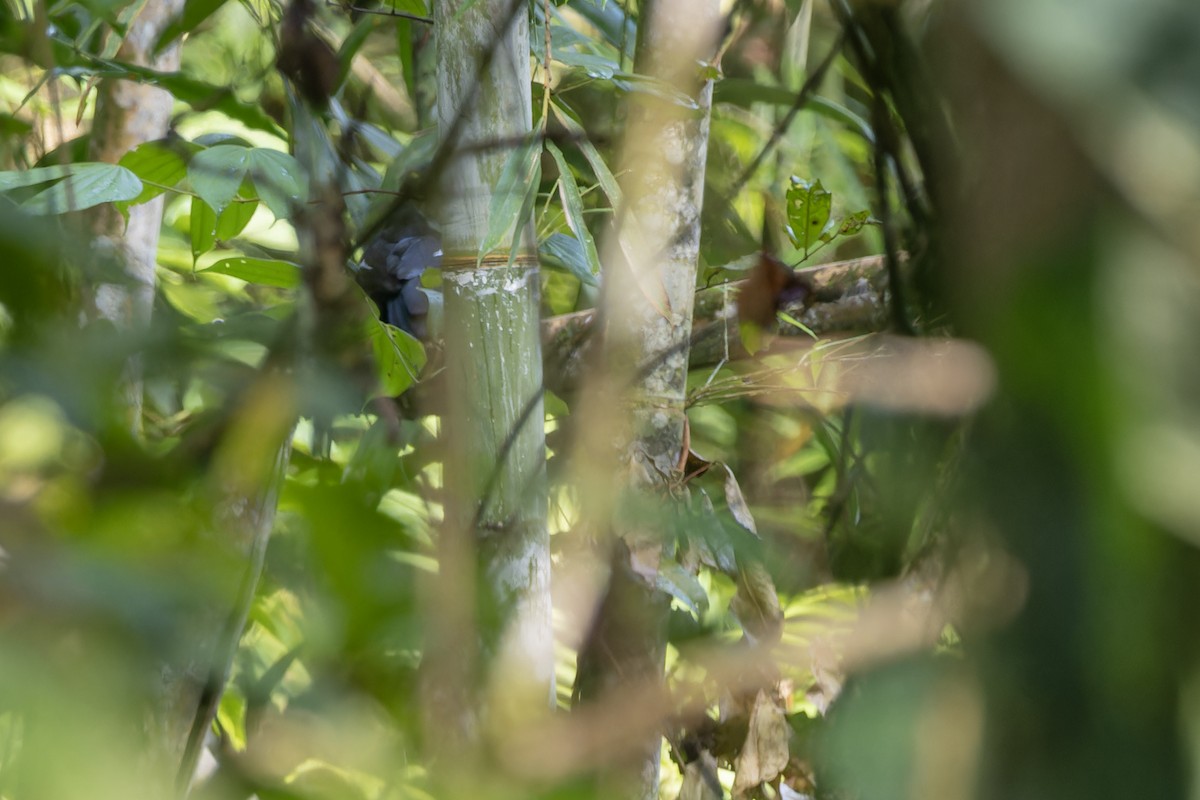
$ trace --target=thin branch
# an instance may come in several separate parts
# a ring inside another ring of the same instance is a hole
[[[843,32],[823,60],[811,74],[797,93],[795,100],[785,116],[774,129],[771,136],[751,163],[726,194],[730,200],[735,199],[766,158],[778,144],[798,113],[808,101],[820,84],[828,70],[841,50],[845,40],[845,33]]]
[[[526,0],[514,0],[480,60],[471,89],[463,99],[449,128],[445,133],[424,172],[410,174],[400,186],[396,200],[370,225],[358,234],[357,240],[350,245],[351,252],[361,246],[379,233],[406,201],[417,196],[422,180],[436,181],[455,154],[463,129],[467,122],[467,111],[474,106],[474,101],[479,89],[481,76],[488,72],[501,42],[524,8]]]
[[[401,18],[432,25],[435,23],[432,18],[391,8],[387,9],[377,9],[361,7],[332,0],[326,0],[327,6],[339,8],[343,10],[388,17]]]

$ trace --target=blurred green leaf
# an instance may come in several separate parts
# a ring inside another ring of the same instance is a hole
[[[675,560],[665,560],[660,564],[656,579],[656,588],[669,594],[680,601],[697,617],[702,617],[708,607],[708,597],[703,587],[694,575],[688,572]]]
[[[42,167],[21,171],[0,172],[0,192],[9,192],[16,189],[38,186],[45,183],[51,184],[21,201],[20,205],[23,210],[36,214],[57,214],[90,208],[103,203],[131,200],[142,192],[142,183],[133,172],[119,165],[86,162],[66,165]]]
[[[242,257],[234,257],[221,260],[200,271],[231,276],[256,284],[286,288],[298,287],[301,281],[301,273],[299,265],[287,261]]]
[[[515,230],[522,219],[522,212],[528,205],[527,201],[531,194],[536,194],[540,170],[540,159],[541,149],[537,142],[530,139],[517,146],[510,155],[493,191],[489,208],[487,229],[479,250],[479,261],[507,241],[512,241],[514,246],[519,246],[519,231]]]
[[[302,169],[295,159],[286,153],[264,148],[252,148],[247,155],[246,167],[260,198],[277,219],[290,219],[294,214],[297,205],[305,202],[307,193]]]
[[[381,385],[380,389],[384,396],[397,397],[416,382],[426,361],[426,354],[421,342],[409,334],[391,325],[373,319],[368,322],[368,334],[374,353]]]
[[[154,48],[155,55],[161,53],[181,36],[194,30],[223,6],[228,0],[186,0],[182,14],[164,28]]]
[[[847,216],[837,223],[835,228],[822,234],[821,241],[832,241],[834,238],[856,234],[865,226],[869,224],[877,224],[877,221],[871,218],[869,210],[862,210]]]
[[[193,188],[215,213],[220,213],[236,196],[250,166],[250,148],[234,145],[221,144],[206,148],[193,156],[187,167],[187,173]]]

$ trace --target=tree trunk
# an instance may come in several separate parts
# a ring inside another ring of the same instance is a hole
[[[440,616],[430,637],[428,670],[438,729],[456,746],[475,739],[482,714],[501,727],[506,714],[543,714],[553,702],[553,654],[549,586],[550,575],[540,341],[538,267],[528,219],[518,219],[490,252],[483,252],[493,195],[513,148],[491,146],[530,136],[532,126],[527,12],[523,0],[439,0],[434,5],[437,46],[438,119],[441,138],[456,150],[439,180],[445,310],[446,411],[442,431],[448,447],[445,464],[446,512],[439,545],[441,562],[435,614]],[[486,656],[492,680],[504,693],[503,707],[486,701],[470,687],[484,675],[482,658]]]
[[[617,536],[609,588],[587,641],[580,650],[576,695],[581,702],[595,701],[634,682],[663,680],[669,598],[653,587],[658,560],[671,557],[665,515],[642,513],[677,473],[684,439],[686,383],[693,311],[712,85],[698,65],[711,59],[716,51],[720,14],[717,0],[658,0],[643,5],[636,59],[636,72],[656,78],[696,101],[697,111],[645,94],[631,94],[621,170],[626,205],[619,210],[616,229],[605,244],[605,277],[601,301],[606,368],[584,404],[599,399],[584,423],[598,439],[585,447],[584,458],[611,448],[614,429],[618,434],[620,482],[598,510],[610,509],[612,532]],[[616,780],[619,794],[641,798],[658,797],[661,736],[656,734],[641,743]],[[617,386],[631,388],[623,398],[611,395]],[[605,418],[623,407],[628,418]],[[598,474],[589,486],[606,479]]]
[[[97,316],[122,325],[143,328],[149,323],[154,296],[156,260],[164,201],[163,195],[129,209],[128,223],[110,203],[102,205],[91,214],[91,228],[96,237],[94,246],[116,252],[125,265],[128,283],[122,286],[103,284],[95,287],[90,298]],[[124,80],[104,79],[98,85],[90,145],[90,158],[113,164],[140,144],[166,136],[174,97],[169,92],[151,84]],[[183,12],[184,0],[149,0],[132,18],[115,58],[162,71],[179,70],[181,50],[178,40],[156,56],[152,53],[165,27]],[[132,429],[139,432],[142,403],[142,387],[137,362],[130,362],[125,386]]]

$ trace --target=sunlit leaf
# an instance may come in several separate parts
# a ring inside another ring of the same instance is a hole
[[[232,276],[248,282],[263,285],[290,288],[299,285],[301,278],[300,266],[288,261],[242,257],[234,257],[219,261],[202,271]]]
[[[830,218],[832,203],[832,195],[822,185],[820,180],[811,183],[794,176],[786,193],[788,226],[788,232],[794,246],[806,254],[819,242]]]
[[[0,172],[0,193],[47,183],[52,184],[20,202],[22,210],[35,214],[55,214],[89,208],[103,203],[131,200],[142,192],[142,183],[131,171],[119,165],[87,162],[83,163],[42,167],[20,171]]]
[[[169,143],[164,141],[146,142],[132,149],[121,158],[119,164],[128,169],[143,181],[143,188],[141,193],[128,204],[132,205],[145,202],[161,194],[169,188],[177,185],[187,174],[186,154],[199,148],[181,139]]]
[[[677,561],[665,560],[660,563],[656,577],[656,587],[677,599],[698,617],[702,616],[709,606],[707,594],[697,578],[686,570]]]

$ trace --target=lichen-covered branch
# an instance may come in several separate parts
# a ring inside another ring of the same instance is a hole
[[[817,335],[823,337],[884,330],[889,326],[887,279],[883,256],[870,257],[832,263],[800,271],[800,275],[813,284],[816,292],[807,306],[801,301],[784,307],[780,310],[802,322]],[[717,364],[725,357],[736,358],[745,354],[737,322],[736,299],[743,282],[734,282],[701,290],[695,294],[694,319],[688,357],[689,367],[698,367]],[[594,309],[548,318],[541,323],[547,388],[559,395],[569,394],[579,385],[588,366],[588,353],[593,339]],[[802,330],[784,325],[779,332],[783,335],[800,335]]]

